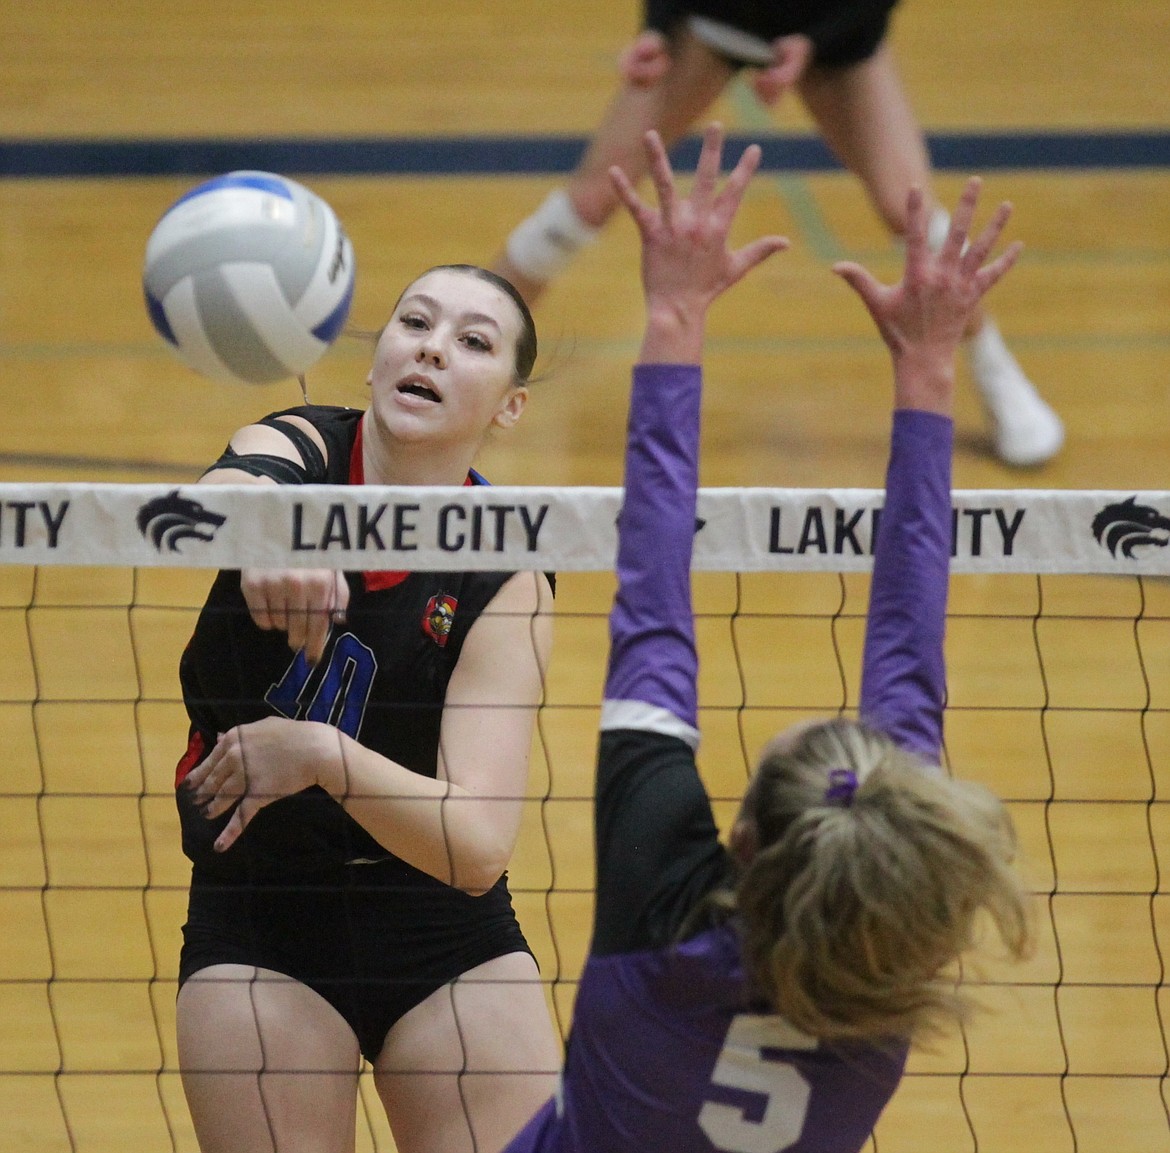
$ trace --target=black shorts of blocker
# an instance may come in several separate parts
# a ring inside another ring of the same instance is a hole
[[[242,964],[276,971],[313,989],[334,1007],[354,1031],[365,1059],[375,1062],[391,1026],[433,992],[478,965],[509,953],[530,951],[515,917],[504,877],[485,895],[471,897],[395,860],[345,866],[298,882],[236,884],[193,874],[180,961],[179,986],[197,972],[215,964]]]

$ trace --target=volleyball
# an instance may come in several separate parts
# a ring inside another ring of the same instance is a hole
[[[197,185],[172,205],[155,226],[147,244],[142,288],[152,325],[184,363],[202,375],[216,380],[262,384],[300,376],[322,356],[342,329],[348,315],[354,285],[355,265],[352,247],[334,212],[326,202],[298,182],[265,171],[234,171]]]

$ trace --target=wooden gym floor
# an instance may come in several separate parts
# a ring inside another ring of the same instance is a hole
[[[984,1153],[1149,1153],[1168,1150],[1165,951],[1170,935],[1164,864],[1170,851],[1170,595],[1157,581],[956,579],[952,628],[949,748],[957,772],[987,780],[1012,802],[1040,900],[1040,953],[1020,973],[989,967],[988,1015],[913,1068],[876,1134],[879,1153],[974,1149]],[[173,672],[206,576],[42,571],[27,627],[31,572],[0,571],[0,620],[6,655],[0,713],[0,1147],[38,1153],[196,1149],[175,1071],[172,1002],[185,877],[168,790],[184,732]],[[1125,167],[996,168],[985,172],[988,199],[1012,198],[1026,255],[990,303],[1014,351],[1067,422],[1068,446],[1042,470],[1011,472],[990,458],[972,391],[962,392],[956,486],[1166,490],[1170,372],[1169,8],[1139,0],[1039,0],[1035,3],[903,0],[892,39],[921,122],[933,133],[1155,133],[1162,161]],[[61,3],[0,9],[0,146],[38,141],[587,135],[613,88],[615,55],[638,23],[634,0],[548,6],[531,0],[415,5],[343,0],[318,11],[265,2]],[[295,383],[250,390],[203,382],[170,357],[148,326],[139,288],[143,245],[158,215],[195,177],[0,178],[0,366],[6,419],[0,433],[0,480],[191,481],[241,423],[300,399]],[[785,231],[794,248],[718,306],[710,331],[702,481],[709,485],[878,486],[883,474],[889,391],[885,357],[860,307],[827,268],[840,255],[858,256],[892,277],[899,260],[851,178],[839,172],[764,173],[750,191],[741,232]],[[787,719],[855,701],[854,679],[843,694],[831,643],[836,633],[848,678],[855,678],[863,580],[715,577],[701,580],[705,770],[718,797],[733,798],[744,780],[740,741],[751,750]],[[518,431],[487,446],[480,466],[497,483],[618,484],[629,364],[642,322],[632,228],[618,220],[549,293],[538,312],[546,374]],[[523,917],[565,1027],[590,918],[589,773],[602,669],[607,578],[563,578],[557,646],[532,780],[530,814],[512,872]],[[354,241],[359,269],[352,324],[376,329],[408,278],[435,262],[489,260],[509,228],[558,182],[555,174],[305,174],[287,165],[334,206]],[[309,376],[314,401],[363,405],[368,343],[344,337]],[[808,131],[792,102],[768,123],[738,89],[717,110],[733,131]],[[375,1103],[358,1148],[393,1148]],[[728,616],[740,596],[736,638],[752,708],[743,711]],[[965,173],[945,171],[936,185],[951,202]],[[759,623],[753,611],[810,615]]]

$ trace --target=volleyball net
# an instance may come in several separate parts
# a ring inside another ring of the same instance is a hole
[[[538,720],[521,836],[510,870],[511,891],[564,1035],[592,923],[591,795],[620,489],[312,487],[0,484],[0,764],[0,1113],[15,1130],[3,1144],[28,1150],[196,1149],[179,1081],[173,1018],[188,876],[173,798],[174,772],[188,735],[176,667],[216,568],[254,566],[394,570],[557,570],[555,647]],[[1164,1149],[1170,1141],[1165,955],[1170,942],[1170,874],[1160,866],[1170,843],[1170,492],[1001,491],[955,493],[946,758],[955,774],[985,782],[1009,803],[1021,836],[1025,871],[1039,896],[1038,954],[1024,965],[963,972],[990,1011],[931,1053],[918,1054],[873,1140],[877,1151]],[[869,567],[883,496],[880,490],[703,489],[700,497],[694,563],[703,743],[699,762],[723,828],[736,808],[756,751],[794,719],[854,710],[857,704]],[[364,1074],[358,1149],[395,1148]]]

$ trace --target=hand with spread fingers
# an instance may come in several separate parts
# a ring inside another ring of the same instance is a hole
[[[921,188],[910,190],[907,206],[908,225],[903,280],[891,286],[882,285],[867,269],[854,262],[839,262],[833,268],[860,296],[894,358],[896,407],[952,414],[956,353],[970,319],[985,294],[1011,269],[1023,246],[1015,241],[993,261],[988,258],[1012,211],[1007,201],[999,205],[992,219],[975,239],[968,242],[981,188],[978,178],[970,179],[954,213],[947,236],[937,253],[931,251],[927,237],[928,216]]]
[[[609,171],[615,190],[636,224],[642,240],[642,282],[648,311],[642,358],[646,362],[698,361],[702,348],[703,327],[709,305],[766,259],[789,246],[785,238],[773,235],[759,238],[738,249],[728,248],[728,237],[746,189],[760,162],[759,146],[749,146],[720,188],[719,177],[724,135],[722,127],[714,122],[704,132],[703,145],[690,194],[681,197],[660,135],[652,130],[645,135],[645,149],[658,200],[657,209],[641,199],[625,172],[616,166]]]

